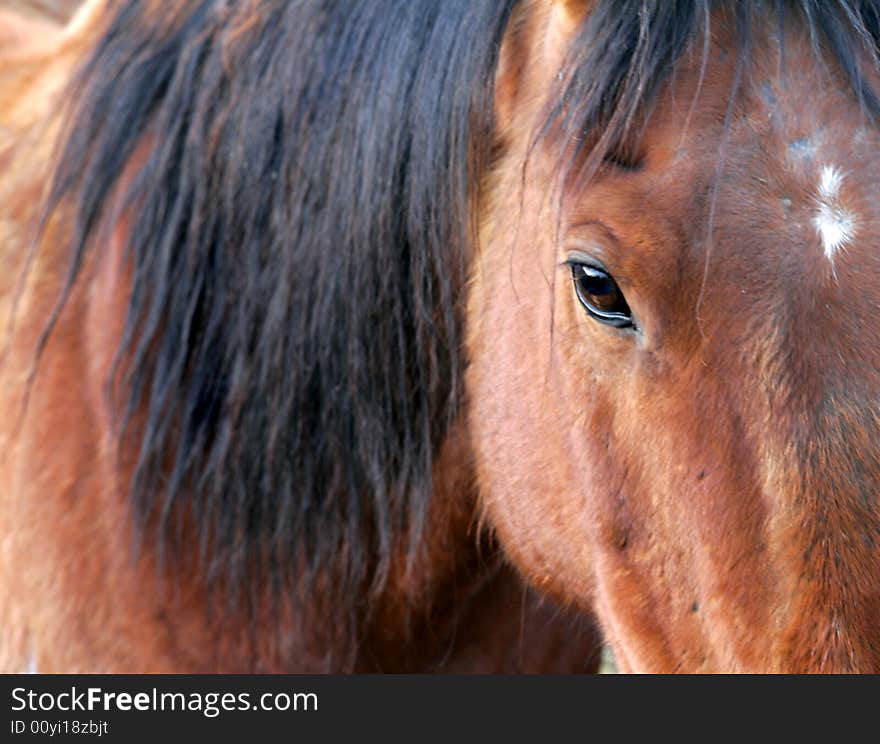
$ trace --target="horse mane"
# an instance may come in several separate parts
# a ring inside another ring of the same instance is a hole
[[[492,71],[511,3],[492,0],[329,2],[223,2],[204,0],[169,4],[127,0],[119,5],[70,91],[72,105],[48,203],[48,214],[66,201],[72,204],[71,271],[65,295],[76,280],[121,174],[139,146],[149,141],[149,152],[124,197],[131,218],[125,258],[133,288],[117,362],[119,437],[137,452],[130,497],[139,527],[157,529],[162,551],[174,546],[173,515],[183,514],[199,528],[204,563],[226,587],[257,586],[254,572],[277,588],[315,582],[349,605],[371,588],[382,588],[393,555],[417,551],[431,493],[434,457],[460,407],[463,335],[462,298],[472,227],[470,203],[488,147],[492,107]]]
[[[130,500],[140,526],[156,525],[162,546],[175,541],[170,516],[184,510],[199,527],[206,564],[229,585],[251,584],[254,569],[266,573],[274,586],[289,586],[302,568],[311,579],[332,570],[330,585],[350,605],[365,587],[381,588],[396,550],[416,555],[429,504],[435,455],[460,407],[463,358],[463,297],[474,230],[473,199],[492,152],[493,77],[501,39],[517,0],[397,0],[292,2],[195,0],[173,4],[127,0],[118,3],[101,39],[76,79],[47,214],[69,201],[73,210],[70,276],[59,305],[71,291],[126,165],[143,142],[152,144],[124,199],[132,216],[126,256],[133,287],[118,359],[122,380],[118,436],[137,452]],[[570,164],[600,159],[619,146],[683,54],[708,27],[711,0],[655,2],[598,0],[574,40],[557,98],[538,139],[560,132]],[[876,61],[880,16],[877,2],[778,1],[777,13],[798,13],[835,57],[870,112],[880,108],[861,67],[860,49]],[[741,31],[740,57],[746,62],[753,4],[729,3]]]

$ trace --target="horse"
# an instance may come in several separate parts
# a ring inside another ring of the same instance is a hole
[[[5,670],[133,672],[591,672],[607,643],[623,672],[880,672],[880,409],[880,203],[880,5],[874,0],[670,0],[403,0],[283,2],[268,0],[88,0],[68,27],[48,32],[44,43],[13,41],[0,48],[0,320],[4,341],[0,363],[0,665]]]

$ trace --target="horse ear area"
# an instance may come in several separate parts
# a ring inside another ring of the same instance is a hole
[[[597,0],[549,0],[550,8],[550,21],[547,40],[551,46],[566,48],[576,36],[588,16],[595,8]]]
[[[524,3],[519,6],[511,20],[500,54],[495,80],[496,102],[496,121],[502,129],[511,123],[516,107],[518,94],[524,87],[523,83],[527,67],[542,58],[551,65],[556,65],[564,56],[564,51],[594,5],[596,0],[544,0],[543,4]]]
[[[589,11],[590,7],[594,4],[595,0],[552,0],[552,3],[561,15],[561,19],[565,22],[570,23],[572,27],[577,28],[582,22]]]

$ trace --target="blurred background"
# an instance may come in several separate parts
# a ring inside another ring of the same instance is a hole
[[[32,17],[62,21],[66,20],[75,10],[81,4],[82,0],[0,0],[0,9],[11,9]]]

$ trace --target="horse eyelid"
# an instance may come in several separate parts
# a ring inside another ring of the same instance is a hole
[[[569,254],[568,258],[559,264],[559,268],[566,267],[572,267],[584,265],[603,272],[611,276],[610,272],[606,268],[600,261],[587,254],[579,252],[573,252]]]

